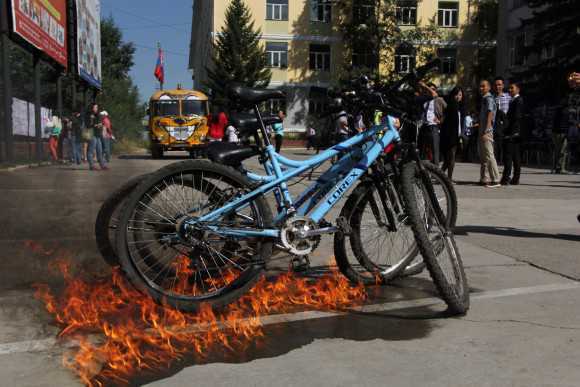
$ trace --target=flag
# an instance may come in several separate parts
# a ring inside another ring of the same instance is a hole
[[[158,57],[156,65],[154,72],[154,76],[158,79],[160,83],[164,83],[164,61],[163,52],[160,46],[158,52]]]

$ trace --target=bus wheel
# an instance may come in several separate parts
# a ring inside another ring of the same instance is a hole
[[[164,152],[162,147],[158,145],[152,145],[151,148],[152,159],[161,159],[163,158],[163,154]]]

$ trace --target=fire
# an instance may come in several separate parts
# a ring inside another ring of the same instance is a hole
[[[251,343],[264,336],[260,317],[270,314],[285,313],[299,308],[336,309],[360,303],[367,297],[363,286],[354,287],[334,269],[327,274],[314,280],[299,277],[289,272],[278,277],[272,281],[262,278],[247,295],[219,312],[206,305],[196,314],[188,314],[156,304],[152,299],[134,290],[116,268],[110,277],[92,281],[88,281],[71,276],[71,266],[64,260],[57,260],[51,265],[59,270],[65,282],[64,292],[56,296],[47,285],[36,285],[36,297],[44,302],[46,309],[61,327],[59,338],[75,340],[79,344],[63,356],[63,364],[77,374],[84,383],[90,386],[102,386],[107,382],[128,383],[131,377],[141,372],[169,367],[173,362],[188,356],[203,356],[213,349],[218,348],[234,352],[246,349]],[[190,270],[189,266],[178,260],[176,270]],[[185,281],[182,286],[192,286]]]

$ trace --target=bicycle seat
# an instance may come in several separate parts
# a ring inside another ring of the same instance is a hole
[[[256,147],[241,145],[233,143],[221,142],[213,142],[208,145],[207,152],[209,160],[225,165],[232,166],[238,166],[243,161],[260,153],[258,152]]]
[[[242,132],[250,130],[254,130],[259,128],[259,122],[254,113],[232,113],[230,116],[230,121],[235,128]],[[278,123],[282,123],[282,119],[275,115],[267,115],[262,117],[265,125],[270,125]]]
[[[285,94],[281,90],[252,88],[246,87],[240,85],[236,85],[229,88],[232,97],[239,99],[242,103],[256,104],[271,99],[278,99],[285,98]]]

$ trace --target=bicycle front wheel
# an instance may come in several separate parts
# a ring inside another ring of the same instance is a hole
[[[443,300],[447,303],[449,312],[456,314],[465,314],[469,308],[469,289],[461,257],[451,229],[446,223],[444,216],[433,190],[430,176],[421,172],[414,163],[408,163],[403,167],[402,180],[402,189],[407,211],[417,244],[429,272]]]
[[[249,191],[250,183],[243,175],[231,168],[201,160],[174,163],[149,175],[132,193],[121,216],[117,232],[117,249],[122,269],[126,276],[135,287],[149,294],[158,303],[165,303],[184,311],[196,311],[202,302],[219,308],[235,300],[242,295],[255,283],[264,267],[264,263],[271,255],[272,241],[255,238],[227,237],[212,230],[231,227],[238,229],[258,229],[271,226],[272,215],[264,199],[259,197],[248,203],[245,207],[233,210],[192,230],[181,227],[184,219],[196,219],[217,209],[239,196]]]
[[[426,173],[428,173],[432,183],[435,195],[446,219],[446,225],[454,230],[457,220],[458,208],[457,195],[452,182],[444,172],[434,164],[423,160],[422,163]],[[425,267],[425,264],[421,255],[417,254],[417,256],[405,269],[401,274],[403,276],[410,276],[415,275],[423,271]]]

